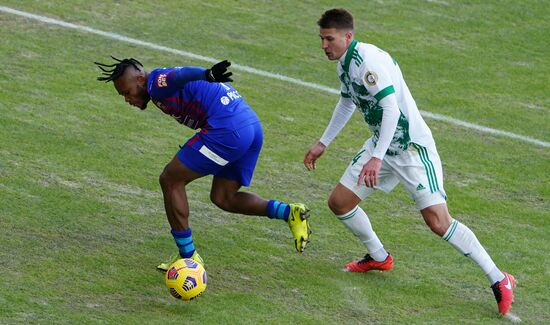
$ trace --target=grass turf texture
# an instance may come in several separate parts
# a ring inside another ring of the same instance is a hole
[[[315,173],[306,173],[301,163],[305,151],[319,137],[331,114],[337,96],[237,71],[234,84],[263,120],[265,144],[251,189],[265,197],[306,202],[312,209],[313,243],[301,257],[294,252],[288,227],[281,222],[224,213],[208,201],[209,177],[192,183],[188,188],[196,246],[208,264],[209,289],[195,302],[184,304],[170,297],[153,266],[176,250],[163,211],[157,176],[185,139],[193,134],[151,106],[144,113],[126,105],[111,86],[94,81],[99,72],[91,62],[111,56],[139,58],[149,70],[157,66],[210,64],[0,13],[1,50],[0,85],[0,260],[0,323],[164,323],[184,320],[188,323],[455,323],[501,323],[491,290],[479,268],[427,229],[401,186],[389,195],[378,194],[363,205],[381,239],[397,260],[391,273],[353,274],[339,272],[343,264],[364,254],[363,246],[327,211],[326,198],[352,156],[369,134],[363,122],[356,115],[322,158]],[[356,16],[357,37],[386,49],[399,61],[419,108],[550,142],[549,98],[544,81],[549,72],[547,5],[542,2],[390,2],[347,5]],[[320,48],[315,21],[322,12],[332,6],[329,2],[259,2],[241,1],[204,4],[167,1],[157,4],[145,1],[109,2],[2,1],[2,5],[216,58],[334,87],[338,87],[334,63],[327,62]],[[550,276],[547,236],[550,231],[549,149],[501,137],[491,136],[429,119],[444,165],[450,210],[454,217],[470,226],[500,268],[514,274],[519,284],[513,311],[526,323],[549,322],[547,288]]]

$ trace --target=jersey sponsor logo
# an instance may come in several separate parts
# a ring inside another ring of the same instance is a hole
[[[241,97],[236,90],[234,91],[228,92],[227,95],[231,100],[235,100],[239,98],[241,98]]]
[[[241,97],[236,90],[225,93],[227,94],[225,95],[227,96],[223,96],[220,98],[220,102],[224,105],[227,105],[231,102],[229,101],[235,100],[241,98]]]
[[[368,84],[366,85],[372,86],[376,85],[376,84],[378,77],[376,73],[372,71],[367,71],[367,72],[364,77],[364,81]]]
[[[169,86],[167,84],[166,77],[167,79],[167,74],[159,74],[157,78],[157,86],[160,88]]]

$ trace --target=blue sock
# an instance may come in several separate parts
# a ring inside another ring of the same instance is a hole
[[[182,258],[189,258],[195,253],[195,249],[192,237],[192,232],[191,228],[180,231],[173,230],[172,228],[171,232],[178,247],[179,253]]]
[[[268,202],[267,211],[267,215],[269,218],[276,219],[281,219],[288,220],[288,219],[290,212],[290,205],[287,204],[283,202],[280,202],[275,200],[271,200]]]

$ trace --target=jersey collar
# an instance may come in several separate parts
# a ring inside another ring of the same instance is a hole
[[[353,56],[353,53],[357,44],[357,42],[354,38],[349,46],[346,52],[345,57],[344,63],[343,67],[345,72],[349,73],[349,66]]]

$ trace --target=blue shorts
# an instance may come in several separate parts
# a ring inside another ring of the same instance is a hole
[[[178,151],[177,156],[182,163],[190,169],[202,175],[212,175],[237,181],[243,186],[249,186],[251,181],[262,146],[263,142],[263,132],[260,122],[253,123],[234,130],[222,129],[203,129],[188,140],[184,146]]]

